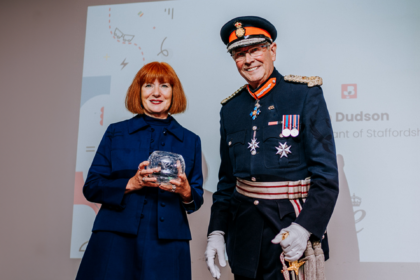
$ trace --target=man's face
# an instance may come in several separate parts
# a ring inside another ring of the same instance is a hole
[[[269,46],[261,48],[264,44],[250,46],[236,49],[232,51],[232,55],[235,61],[238,70],[242,77],[249,83],[252,88],[256,88],[265,82],[269,77],[273,71],[274,67],[274,62],[276,58],[276,50],[277,46],[276,43],[273,43]],[[255,51],[255,48],[259,48],[263,51]],[[239,54],[240,54],[237,59],[235,59],[235,54]]]

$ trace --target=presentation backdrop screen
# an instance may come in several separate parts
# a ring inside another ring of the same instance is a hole
[[[359,262],[393,262],[420,263],[418,235],[420,231],[420,186],[416,179],[420,165],[420,95],[418,83],[420,75],[420,26],[419,5],[414,1],[332,1],[299,1],[267,0],[261,1],[228,1],[175,1],[88,7],[79,126],[71,248],[71,258],[81,258],[88,242],[93,222],[100,206],[86,201],[82,193],[82,188],[100,140],[109,124],[133,117],[125,108],[124,101],[127,90],[135,75],[144,64],[154,61],[168,62],[179,75],[188,99],[187,113],[174,116],[180,124],[199,135],[202,141],[205,182],[204,188],[213,193],[217,188],[219,162],[219,121],[220,101],[246,83],[239,74],[219,35],[221,25],[236,16],[255,15],[267,18],[278,29],[276,69],[283,75],[291,74],[322,77],[324,81],[323,90],[332,120],[339,164],[341,197],[350,209],[334,213],[335,219],[355,232]],[[334,239],[346,243],[344,235]],[[350,219],[345,219],[342,213],[347,213]],[[250,116],[236,116],[243,119]]]

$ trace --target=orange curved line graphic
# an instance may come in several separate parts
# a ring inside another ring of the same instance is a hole
[[[110,33],[112,36],[114,40],[115,38],[117,42],[121,43],[121,41],[117,39],[115,35],[112,30],[111,21],[111,8],[109,8],[109,21],[108,21]],[[131,40],[130,42],[129,40],[128,45],[132,45],[133,44],[133,46],[138,47],[139,50],[141,50],[141,47],[136,44],[137,43],[131,43]],[[143,57],[142,59],[144,63],[145,59],[143,52],[141,52],[141,53]],[[126,44],[125,40],[124,42],[123,40],[122,44]]]

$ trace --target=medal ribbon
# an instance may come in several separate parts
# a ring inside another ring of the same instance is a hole
[[[283,125],[282,129],[284,130],[285,129],[289,129],[289,131],[292,127],[293,117],[293,115],[283,115]]]
[[[276,83],[276,78],[271,78],[257,91],[254,94],[250,89],[248,84],[247,87],[249,93],[253,98],[258,100],[268,93],[271,89],[273,89]]]
[[[291,129],[296,129],[297,128],[296,125],[296,119],[297,115],[293,115],[291,116],[292,118],[292,122]]]
[[[293,122],[294,122],[292,127],[293,129],[297,129],[299,132],[299,124],[300,116],[298,115],[293,115]]]
[[[282,130],[285,130],[287,126],[287,120],[286,122],[287,116],[288,115],[283,115],[283,125]]]
[[[300,120],[300,115],[283,115],[283,123],[282,130],[287,129],[292,130],[290,129],[295,129],[299,130]]]

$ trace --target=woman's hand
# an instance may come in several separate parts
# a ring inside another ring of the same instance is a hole
[[[159,188],[166,191],[171,192],[178,193],[181,197],[183,201],[187,203],[192,201],[192,197],[191,188],[185,173],[182,173],[182,170],[181,165],[179,161],[177,161],[178,174],[178,178],[177,179],[173,179],[168,182],[171,184],[168,184],[160,185]]]
[[[148,177],[149,174],[160,171],[160,168],[158,167],[150,169],[145,169],[149,164],[148,160],[143,162],[139,164],[138,170],[134,176],[130,179],[126,187],[126,189],[125,193],[127,193],[138,190],[142,189],[144,187],[159,187],[159,184],[155,183],[158,180],[155,178]]]

